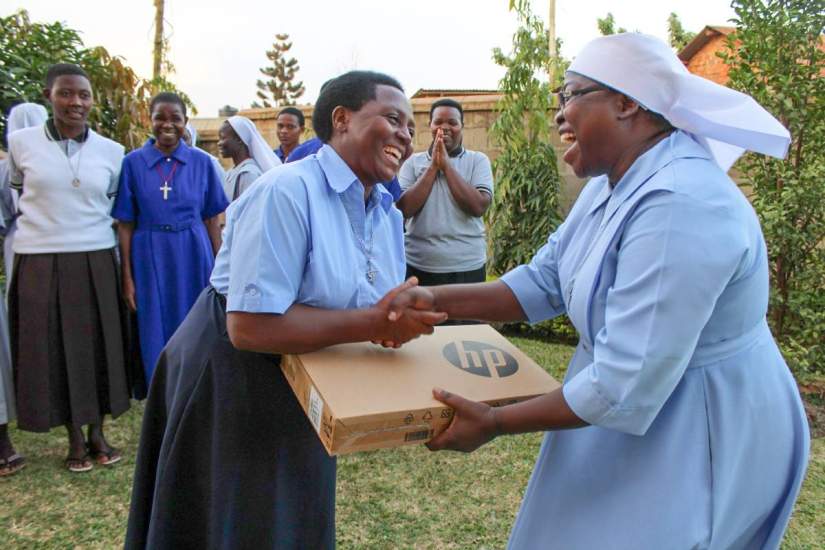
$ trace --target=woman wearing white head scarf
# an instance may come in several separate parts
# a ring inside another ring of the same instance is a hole
[[[198,133],[191,121],[186,123],[182,140],[188,145],[193,148],[197,146],[198,138]],[[218,158],[213,155],[204,149],[200,149],[209,156],[215,169],[219,176],[220,181],[224,182],[226,175],[225,171]]]
[[[16,230],[17,202],[17,194],[10,189],[9,182],[8,161],[5,159],[0,162],[0,204],[5,229],[3,249],[6,280],[6,288],[9,287],[14,255],[12,247],[14,234]],[[11,109],[7,118],[7,131],[8,135],[18,130],[44,124],[48,117],[47,111],[43,105],[32,103],[21,103]]]
[[[566,313],[581,336],[561,389],[523,403],[493,409],[438,389],[434,396],[456,410],[453,425],[430,442],[431,449],[472,450],[501,434],[548,431],[508,544],[514,549],[778,548],[804,476],[809,448],[808,426],[797,388],[767,326],[768,269],[766,248],[755,212],[725,171],[744,149],[782,157],[789,143],[788,131],[749,97],[688,74],[673,52],[658,39],[638,34],[618,34],[591,41],[571,64],[559,96],[561,108],[556,118],[562,140],[570,145],[563,157],[579,177],[592,177],[567,218],[528,265],[520,266],[493,283],[409,289],[393,306],[396,316],[406,307],[437,307],[453,318],[539,321]]]
[[[16,452],[8,436],[7,424],[16,417],[11,359],[9,345],[8,322],[4,300],[0,300],[0,476],[10,475],[25,467],[25,459]],[[4,236],[4,257],[6,281],[6,288],[8,288],[12,271],[13,259],[12,241],[16,226],[16,197],[9,187],[9,179],[8,160],[3,158],[0,162],[0,211],[3,215],[0,219],[0,231]],[[42,105],[31,103],[22,103],[12,108],[7,118],[7,135],[21,129],[44,124],[48,116],[46,110]]]
[[[282,163],[257,130],[253,122],[246,117],[238,116],[232,116],[219,129],[218,147],[222,157],[233,159],[234,167],[225,174],[224,189],[230,200],[235,200],[263,173]]]

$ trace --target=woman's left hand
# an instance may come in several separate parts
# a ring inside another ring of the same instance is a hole
[[[472,452],[498,435],[495,409],[484,403],[471,401],[441,389],[433,389],[433,396],[439,401],[450,407],[455,411],[452,421],[447,429],[427,443],[428,448],[433,451],[442,450],[454,450],[464,452]]]

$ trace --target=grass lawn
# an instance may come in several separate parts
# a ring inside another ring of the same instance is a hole
[[[504,547],[538,450],[540,434],[501,438],[471,455],[429,452],[422,446],[355,454],[338,459],[337,533],[339,549],[366,548],[498,549]],[[29,466],[18,475],[0,479],[0,548],[111,548],[122,547],[142,408],[138,405],[109,426],[110,441],[124,449],[126,458],[121,464],[110,469],[99,467],[89,474],[70,474],[61,467],[66,450],[63,430],[53,430],[49,435],[11,431],[14,444],[28,457]],[[814,440],[808,475],[783,547],[795,550],[821,548],[825,537],[825,437]],[[573,348],[513,336],[515,343],[560,380]]]

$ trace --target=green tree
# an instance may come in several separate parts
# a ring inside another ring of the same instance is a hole
[[[500,274],[528,260],[561,221],[558,198],[560,182],[555,153],[550,138],[553,129],[552,88],[560,83],[548,83],[548,75],[553,63],[560,63],[559,59],[550,59],[547,33],[541,20],[531,13],[528,0],[516,0],[510,4],[518,16],[519,26],[514,36],[512,53],[507,55],[497,48],[492,52],[495,63],[505,68],[507,72],[498,85],[503,95],[497,107],[499,116],[490,129],[492,138],[502,151],[494,163],[496,182],[495,199],[490,214],[491,271]],[[555,73],[563,74],[564,65]]]
[[[46,101],[42,96],[43,82],[48,66],[58,60],[74,60],[83,44],[78,34],[59,23],[45,24],[32,24],[26,11],[22,10],[9,16],[0,18],[0,135],[5,135],[6,115],[11,106],[22,101],[34,102],[46,105]]]
[[[120,57],[110,55],[106,49],[101,47],[85,48],[78,32],[60,23],[32,23],[26,11],[22,10],[7,17],[0,17],[0,135],[5,135],[6,115],[14,104],[26,101],[48,105],[42,95],[46,72],[51,64],[59,62],[77,63],[88,73],[95,96],[95,104],[89,119],[90,125],[98,132],[122,144],[130,150],[140,146],[150,132],[148,104],[152,95],[160,90],[175,91],[183,96],[193,113],[197,112],[186,95],[175,89],[174,85],[161,77],[150,81],[140,78]]]
[[[600,34],[605,36],[614,34],[628,32],[625,28],[620,27],[616,28],[615,19],[612,13],[608,12],[605,18],[597,18],[597,26]]]
[[[293,82],[300,68],[296,59],[287,55],[293,44],[289,40],[289,34],[276,34],[272,49],[267,51],[266,55],[272,64],[271,66],[260,68],[260,72],[269,79],[265,81],[259,79],[256,83],[258,89],[257,97],[262,101],[262,105],[256,102],[252,104],[252,108],[267,107],[276,107],[293,104],[306,92],[302,82]]]
[[[751,154],[742,157],[737,166],[752,191],[752,202],[761,222],[769,253],[771,288],[769,322],[787,360],[796,374],[812,373],[825,374],[825,214],[825,43],[825,0],[734,0],[736,31],[727,38],[728,51],[720,54],[729,66],[729,86],[750,94],[789,129],[792,141],[787,158],[782,160]]]
[[[670,45],[678,51],[684,48],[697,34],[693,32],[685,31],[679,18],[675,12],[671,12],[668,18],[668,32]]]

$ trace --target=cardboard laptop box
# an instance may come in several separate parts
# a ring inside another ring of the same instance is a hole
[[[288,381],[330,455],[426,442],[446,428],[454,412],[432,397],[432,387],[440,387],[468,398],[497,406],[513,403],[546,393],[560,384],[489,325],[467,325],[461,326],[437,327],[433,335],[415,339],[396,351],[368,343],[338,345],[307,354],[283,356],[282,368]]]

